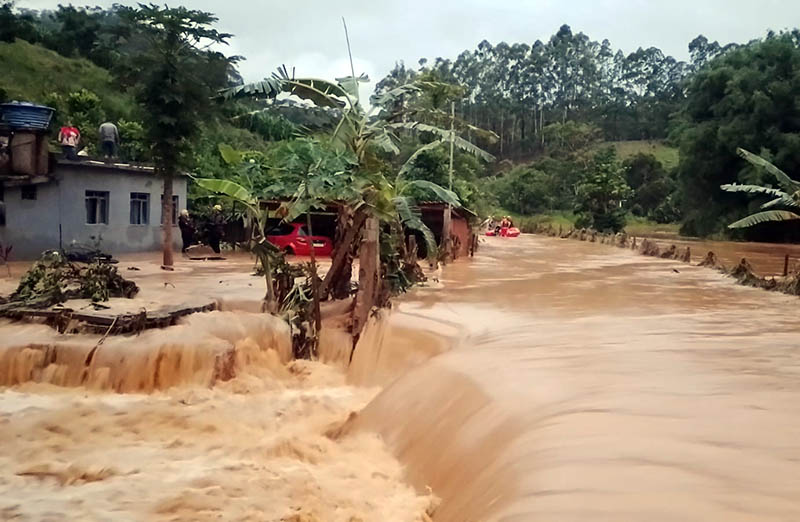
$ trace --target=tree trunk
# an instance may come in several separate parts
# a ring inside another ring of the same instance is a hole
[[[353,246],[359,232],[368,216],[362,212],[355,212],[353,219],[342,240],[336,247],[330,268],[324,279],[320,288],[320,294],[321,298],[326,298],[332,285],[337,286],[344,283],[345,277],[349,292],[349,285],[352,274],[352,258]],[[347,271],[347,267],[350,267],[350,272]]]
[[[378,275],[379,251],[378,247],[379,225],[377,218],[372,217],[366,220],[359,252],[359,287],[353,311],[352,331],[353,339],[353,350],[367,321],[374,302]]]
[[[501,112],[500,119],[500,145],[499,154],[502,158],[503,153],[504,137],[504,114],[505,113]]]
[[[164,173],[162,212],[163,222],[163,242],[162,246],[163,252],[162,266],[169,267],[173,267],[173,251],[172,246],[173,242],[172,238],[173,226],[172,220],[173,210],[173,172],[170,170]]]
[[[336,249],[344,249],[344,260],[334,273],[333,265],[330,270],[332,279],[330,290],[334,299],[344,299],[350,296],[350,285],[352,277],[352,266],[355,250],[353,243],[356,234],[351,234],[350,241],[347,243],[347,236],[352,227],[354,217],[352,209],[346,205],[340,205],[338,210],[337,225],[335,233],[334,244]],[[319,297],[324,300],[327,296],[323,293]]]
[[[270,314],[275,314],[278,310],[278,305],[275,294],[271,263],[268,253],[264,252],[260,257],[265,278],[266,292],[262,308],[262,312],[266,312]],[[266,242],[266,238],[261,238],[259,242]]]
[[[545,144],[545,139],[543,130],[544,122],[544,112],[543,107],[540,106],[539,113],[540,120],[539,129],[540,134],[541,138],[541,143],[543,149]]]
[[[312,291],[314,322],[315,328],[312,347],[309,348],[312,355],[316,355],[321,327],[320,298],[319,289],[319,280],[317,270],[315,250],[313,242],[313,233],[310,212],[306,212],[306,226],[307,224],[310,246],[311,269],[312,285]],[[306,177],[306,187],[308,182]]]
[[[452,255],[451,250],[451,218],[452,212],[449,204],[445,206],[443,213],[443,220],[441,244],[442,246],[442,254],[440,257],[443,263],[446,263],[450,261]]]
[[[514,155],[514,149],[516,137],[516,130],[517,126],[518,118],[516,114],[512,114],[512,123],[510,140],[509,145],[510,150],[510,154]]]

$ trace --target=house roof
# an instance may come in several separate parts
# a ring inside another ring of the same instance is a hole
[[[151,165],[131,163],[113,163],[90,159],[76,161],[72,161],[64,159],[57,159],[56,164],[60,166],[66,166],[87,167],[93,169],[119,171],[133,173],[154,175],[156,173],[155,168]],[[189,176],[189,174],[184,172],[179,172],[178,175],[185,176]]]
[[[424,210],[426,209],[431,210],[443,210],[446,205],[446,203],[439,201],[422,201],[417,203],[417,206]],[[457,214],[459,214],[466,218],[477,218],[478,216],[476,213],[470,210],[465,207],[454,207],[452,210]]]
[[[109,174],[130,173],[149,175],[156,175],[155,169],[152,165],[148,165],[127,163],[112,163],[89,159],[76,161],[72,161],[58,158],[55,162],[55,167],[54,171],[46,175],[27,175],[15,173],[0,174],[0,185],[7,187],[11,187],[30,184],[38,184],[47,183],[54,180],[54,174],[58,167],[74,167],[84,169],[90,169],[105,172]],[[177,175],[185,176],[189,176],[188,173],[181,172]]]

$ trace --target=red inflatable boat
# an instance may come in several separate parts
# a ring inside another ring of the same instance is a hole
[[[506,229],[500,229],[496,232],[495,230],[489,230],[486,232],[486,236],[490,236],[513,237],[518,237],[520,234],[520,230],[516,227],[510,227]]]

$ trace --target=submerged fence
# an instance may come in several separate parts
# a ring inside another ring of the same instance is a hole
[[[677,260],[688,264],[692,264],[692,256],[691,247],[680,248],[674,244],[664,248],[654,240],[647,238],[637,238],[624,233],[610,234],[604,234],[592,229],[571,229],[565,232],[561,227],[557,229],[550,225],[536,227],[533,233],[553,237],[610,245],[620,248],[632,249],[642,255],[664,259]],[[711,268],[735,279],[739,284],[771,291],[776,291],[792,295],[800,295],[800,270],[789,270],[790,255],[785,253],[783,261],[783,271],[781,276],[770,276],[764,277],[757,275],[750,262],[744,256],[734,267],[728,267],[724,265],[713,251],[709,250],[696,266]]]

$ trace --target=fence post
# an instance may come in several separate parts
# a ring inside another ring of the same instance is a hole
[[[789,256],[788,252],[785,256],[784,263],[783,275],[784,277],[788,276]]]

